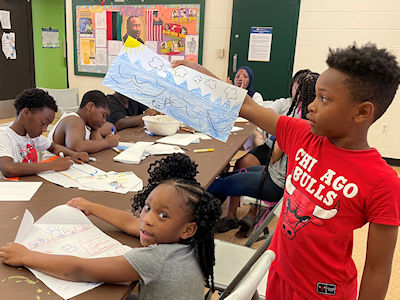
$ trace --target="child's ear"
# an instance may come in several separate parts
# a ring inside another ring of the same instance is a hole
[[[22,109],[20,113],[24,119],[25,118],[30,114],[28,113],[32,112],[26,107]]]
[[[363,102],[358,105],[356,113],[354,118],[356,122],[363,122],[367,120],[369,120],[373,121],[374,119],[375,112],[375,108],[372,102],[368,101],[364,101],[366,102]]]
[[[86,105],[86,106],[89,111],[90,113],[92,109],[93,109],[94,105],[94,103],[92,102],[88,102]]]
[[[186,239],[191,237],[196,233],[197,229],[197,224],[195,222],[191,222],[186,224],[184,230],[181,234],[181,239]]]

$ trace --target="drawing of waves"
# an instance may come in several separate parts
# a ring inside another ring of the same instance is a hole
[[[172,76],[169,72],[166,72],[167,76],[164,78],[158,75],[156,70],[148,71],[141,67],[140,60],[132,64],[125,53],[116,57],[103,81],[104,85],[114,90],[149,107],[153,108],[182,122],[221,141],[226,142],[240,109],[241,103],[231,108],[228,100],[223,105],[220,98],[212,101],[210,95],[202,95],[199,88],[189,91],[185,82],[178,86],[176,85]]]

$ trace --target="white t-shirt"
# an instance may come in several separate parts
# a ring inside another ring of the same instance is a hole
[[[76,112],[73,112],[69,113],[64,113],[61,117],[53,127],[50,131],[48,136],[51,141],[55,140],[53,139],[54,133],[58,125],[63,118],[70,116],[75,116],[80,118],[80,117]],[[89,140],[90,139],[91,131],[88,127],[89,126],[85,126],[85,140]]]
[[[47,138],[42,135],[38,137],[32,138],[27,134],[26,136],[22,136],[18,134],[13,130],[9,127],[0,128],[0,157],[11,157],[15,163],[19,163],[24,162],[31,163],[35,163],[39,162],[40,158],[39,154],[43,151],[48,149],[51,145],[51,141]],[[2,176],[1,171],[0,176]]]

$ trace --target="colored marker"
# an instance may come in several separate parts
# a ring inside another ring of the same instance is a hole
[[[94,162],[97,161],[96,158],[92,157],[89,157],[89,160]]]
[[[111,134],[115,135],[113,134],[115,134],[115,130],[114,127],[111,127]]]
[[[197,149],[192,151],[196,153],[209,152],[214,152],[215,149],[211,148],[207,149]]]
[[[152,136],[156,135],[154,133],[147,130],[145,130],[145,134],[146,133],[151,136]]]
[[[59,154],[59,157],[64,158],[64,153],[63,152],[59,152],[58,156]]]
[[[192,129],[190,129],[185,127],[181,127],[181,130],[184,131],[194,134],[196,132]]]
[[[116,152],[119,153],[120,153],[123,152],[116,147],[111,148]]]

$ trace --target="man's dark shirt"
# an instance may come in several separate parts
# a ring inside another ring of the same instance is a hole
[[[136,101],[132,100],[129,101],[128,109],[126,109],[122,103],[113,95],[107,95],[107,97],[110,107],[110,113],[108,117],[107,116],[107,121],[108,121],[114,124],[119,120],[128,116],[134,116],[142,114],[148,107]]]

